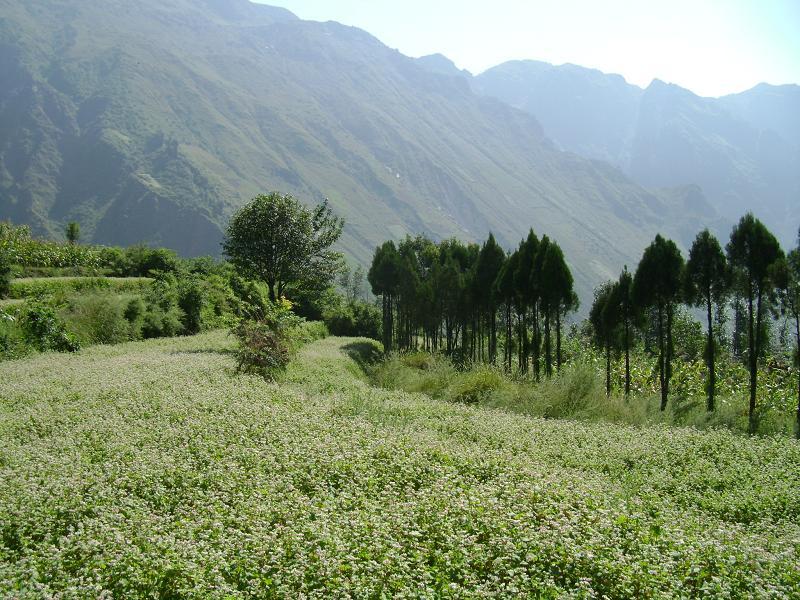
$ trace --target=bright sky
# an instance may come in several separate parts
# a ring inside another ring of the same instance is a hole
[[[367,30],[389,46],[415,57],[438,52],[447,56],[459,66],[476,74],[510,59],[536,59],[558,64],[568,62],[624,75],[629,82],[645,87],[655,78],[678,84],[706,97],[742,91],[760,83],[800,83],[800,0],[486,0],[479,2],[472,0],[257,0],[287,8],[303,19],[324,21],[333,20]]]

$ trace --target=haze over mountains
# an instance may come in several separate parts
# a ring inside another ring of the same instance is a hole
[[[513,61],[494,67],[472,80],[475,89],[535,115],[543,125],[545,133],[563,149],[614,164],[644,187],[676,186],[691,183],[699,185],[707,198],[720,215],[733,220],[752,209],[786,242],[794,241],[800,221],[800,86],[761,84],[748,91],[719,98],[702,98],[683,88],[656,80],[645,89],[629,84],[621,77],[573,65],[555,66],[537,61]]]
[[[239,0],[59,0],[0,0],[0,217],[31,224],[36,232],[59,236],[66,221],[79,220],[87,241],[128,244],[142,241],[169,246],[187,254],[216,253],[230,213],[257,193],[277,189],[314,203],[325,197],[347,221],[342,248],[364,264],[379,241],[411,234],[481,240],[491,229],[505,247],[513,247],[530,227],[556,238],[564,248],[585,304],[594,283],[617,274],[623,264],[633,265],[657,230],[686,244],[703,224],[727,233],[728,221],[752,207],[785,238],[800,222],[797,87],[767,88],[712,101],[658,82],[643,91],[619,78],[579,68],[551,67],[537,63],[508,63],[475,78],[440,57],[409,59],[361,30],[337,24],[302,21],[287,11]]]

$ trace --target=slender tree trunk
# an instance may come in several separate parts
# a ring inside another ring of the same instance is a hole
[[[712,412],[715,408],[715,389],[716,385],[715,364],[715,341],[713,331],[712,302],[711,294],[707,293],[706,298],[708,327],[707,348],[706,352],[708,371],[707,396],[707,411]]]
[[[545,309],[545,333],[544,331],[545,338],[544,342],[545,344],[545,358],[546,374],[547,378],[552,378],[552,353],[551,342],[550,319],[550,309]]]
[[[609,341],[607,339],[606,344],[606,389],[607,397],[610,397],[611,391],[611,346]]]
[[[751,375],[750,388],[749,423],[749,434],[755,434],[757,426],[756,403],[757,388],[758,360],[762,342],[761,337],[762,305],[762,299],[760,291],[756,299],[755,318],[755,331],[752,356],[750,362],[750,377]],[[753,327],[751,324],[751,331]]]
[[[799,440],[800,438],[800,314],[795,313],[796,337],[796,343],[798,375],[798,382],[797,399],[798,397],[796,420],[796,435]]]
[[[625,320],[625,341],[624,339],[625,347],[625,394],[627,398],[630,394],[630,320],[626,311]]]
[[[562,366],[561,329],[561,320],[560,309],[558,309],[556,313],[556,359],[557,371],[560,371]]]
[[[497,321],[496,315],[497,311],[495,307],[491,307],[490,311],[490,330],[489,353],[489,359],[491,364],[495,364],[497,351],[497,333],[496,329]]]
[[[528,372],[528,364],[530,347],[528,333],[528,312],[526,308],[523,312],[522,321],[522,337],[521,341],[522,349],[522,361],[521,370],[524,374]]]
[[[532,314],[533,324],[533,368],[535,381],[539,382],[541,377],[540,360],[540,339],[541,335],[539,321],[539,315],[538,302],[535,302],[533,308]]]
[[[276,298],[275,287],[276,283],[275,280],[267,280],[268,290],[268,296],[271,303],[276,304]]]
[[[663,306],[659,305],[658,310],[658,333],[659,355],[659,374],[661,393],[661,400],[660,409],[662,412],[666,409],[668,398],[668,392],[666,384],[665,362],[666,354],[665,350],[664,327],[664,310]]]
[[[507,355],[506,360],[506,371],[510,373],[511,372],[512,356],[512,313],[510,300],[506,306],[506,330],[505,351]]]
[[[673,324],[674,306],[670,302],[667,306],[666,348],[665,368],[666,376],[665,375],[666,391],[667,395],[669,395],[672,375],[672,369],[674,350],[673,336],[672,335]]]
[[[757,359],[755,346],[756,344],[756,335],[754,331],[754,317],[753,294],[751,289],[748,298],[748,363],[750,374],[750,386],[749,409],[748,418],[749,416],[749,434],[755,433],[755,415],[757,375]]]

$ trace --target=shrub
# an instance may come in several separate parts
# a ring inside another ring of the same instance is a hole
[[[360,301],[334,308],[325,313],[324,320],[331,334],[337,336],[364,337],[379,340],[381,336],[382,315],[378,308],[366,302]]]
[[[20,320],[21,329],[25,342],[38,351],[44,351],[53,350],[61,352],[73,352],[80,349],[80,342],[73,335],[68,332],[64,323],[59,317],[55,307],[43,300],[38,299],[31,302],[23,309]]]
[[[272,323],[243,320],[232,330],[239,342],[236,352],[237,372],[253,373],[260,375],[269,380],[274,380],[278,373],[282,372],[288,364],[290,359],[290,351],[286,331]]]
[[[494,369],[489,367],[480,367],[462,374],[456,378],[448,391],[449,398],[453,401],[462,403],[475,404],[484,401],[489,398],[492,394],[503,386],[504,380],[502,375]]]
[[[130,321],[126,317],[127,307],[125,301],[117,296],[109,294],[93,294],[74,297],[70,299],[68,307],[64,315],[64,319],[68,328],[80,341],[82,345],[97,344],[113,344],[125,342],[138,337],[138,329],[133,328]]]
[[[178,304],[177,279],[171,274],[160,273],[156,278],[151,286],[145,299],[146,307],[141,330],[143,338],[170,337],[177,335],[183,331],[183,324],[184,314]]]
[[[0,251],[0,298],[5,298],[9,296],[11,288],[12,271],[10,262],[8,260],[4,252]]]
[[[260,374],[268,380],[274,380],[278,374],[284,370],[290,360],[292,351],[304,342],[303,336],[311,337],[323,333],[319,330],[304,328],[305,320],[292,313],[292,303],[284,299],[277,303],[266,303],[264,317],[258,320],[242,319],[232,331],[239,343],[235,353],[237,361],[237,371]],[[293,337],[300,329],[301,335]]]
[[[199,333],[202,327],[202,316],[204,301],[204,296],[203,289],[199,280],[194,277],[192,277],[180,282],[177,301],[179,309],[184,313],[181,320],[184,333],[191,335]]]

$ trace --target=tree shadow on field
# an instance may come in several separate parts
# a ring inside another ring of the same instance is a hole
[[[379,348],[374,343],[366,342],[353,342],[342,347],[349,357],[355,361],[361,370],[365,373],[369,373],[369,368],[379,362],[383,358],[383,354]]]
[[[171,355],[192,354],[214,354],[218,355],[229,356],[234,355],[234,349],[223,349],[215,348],[209,347],[211,348],[199,348],[183,350],[174,350],[170,352]]]

